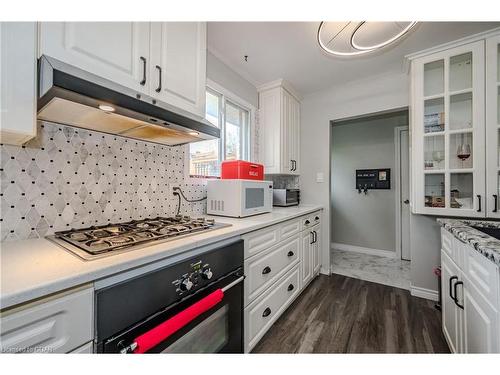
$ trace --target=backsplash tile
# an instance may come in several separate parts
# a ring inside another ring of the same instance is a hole
[[[0,211],[1,241],[42,237],[57,231],[158,216],[175,215],[178,202],[176,196],[170,196],[170,183],[181,187],[189,199],[202,198],[206,193],[206,186],[187,184],[184,178],[185,145],[171,147],[50,123],[39,123],[38,137],[21,147],[0,144],[0,175],[1,179],[0,194]],[[190,203],[182,202],[181,214],[195,215],[205,214],[205,202]]]
[[[298,189],[300,184],[300,181],[299,176],[283,175],[265,175],[265,179],[269,181],[273,181],[273,187],[276,189],[280,188],[281,189],[285,188],[292,189]]]

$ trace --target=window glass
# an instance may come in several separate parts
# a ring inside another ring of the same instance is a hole
[[[249,111],[243,107],[226,99],[223,95],[207,88],[206,97],[206,119],[213,125],[221,129],[221,139],[204,141],[193,143],[189,145],[189,155],[190,159],[189,168],[190,177],[220,177],[220,163],[224,160],[249,160]]]

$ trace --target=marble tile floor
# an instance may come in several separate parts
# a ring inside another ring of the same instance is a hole
[[[372,255],[353,252],[348,252],[335,249],[332,249],[331,257],[332,261],[332,273],[359,279],[408,290],[410,289],[410,262],[402,260]]]

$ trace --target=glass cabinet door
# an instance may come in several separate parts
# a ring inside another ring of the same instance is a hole
[[[413,141],[414,189],[414,213],[460,216],[485,216],[484,190],[484,42],[480,41],[429,55],[412,62],[413,107],[412,122]]]
[[[487,39],[486,44],[486,155],[487,205],[487,217],[499,217],[500,203],[497,201],[500,193],[500,35]]]

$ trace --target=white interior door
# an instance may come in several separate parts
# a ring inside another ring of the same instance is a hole
[[[407,260],[411,260],[410,245],[410,202],[409,175],[410,171],[409,158],[409,130],[403,130],[399,132],[400,140],[400,178],[401,220],[401,259]]]

